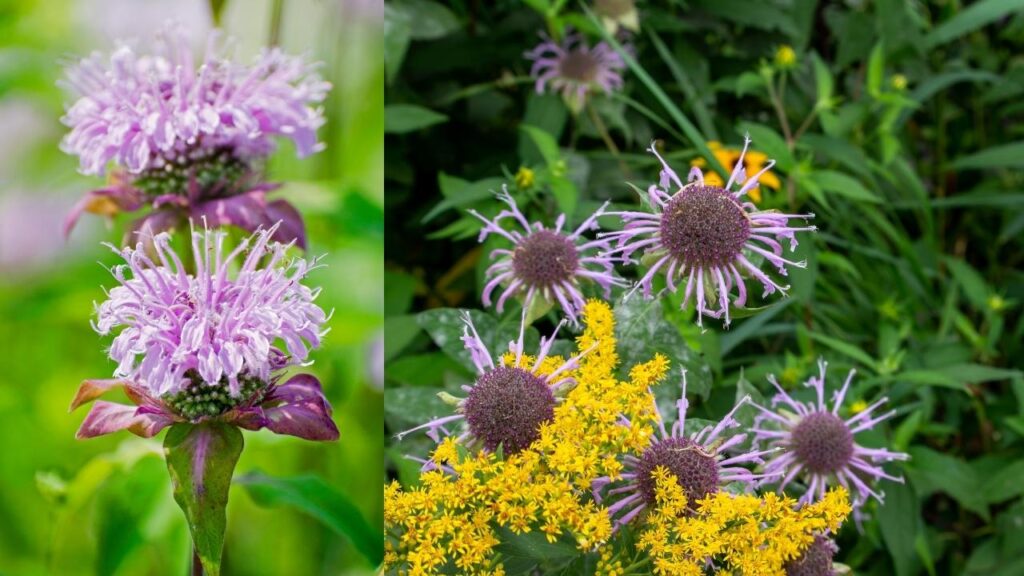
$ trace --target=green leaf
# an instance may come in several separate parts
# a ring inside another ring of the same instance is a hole
[[[318,477],[310,475],[285,478],[276,478],[257,471],[237,478],[235,482],[245,487],[257,505],[268,507],[285,505],[294,507],[316,519],[338,534],[348,539],[357,550],[374,566],[382,563],[384,551],[382,539],[364,518],[357,507],[343,494]]]
[[[703,357],[689,346],[674,325],[664,319],[661,302],[657,299],[647,300],[635,296],[628,299],[620,299],[614,306],[616,343],[621,367],[625,370],[652,359],[659,352],[670,360],[670,375],[667,379],[674,383],[680,378],[680,370],[685,368],[687,372],[688,393],[698,395],[707,400],[712,384],[711,371]],[[678,398],[679,388],[674,385],[658,387],[669,391],[668,397]]]
[[[915,536],[920,529],[921,521],[918,501],[911,486],[902,484],[891,484],[886,487],[886,502],[878,508],[878,524],[881,530],[883,539],[892,556],[897,576],[912,576],[917,569],[914,542]]]
[[[529,573],[539,565],[544,565],[548,571],[553,567],[567,563],[574,558],[579,555],[579,550],[571,541],[565,539],[549,542],[543,533],[536,531],[517,534],[504,527],[499,527],[497,531],[500,543],[495,550],[501,555],[507,574],[524,574]]]
[[[524,132],[532,141],[540,152],[542,158],[549,168],[555,167],[562,159],[558,144],[553,135],[545,130],[537,127],[523,124],[525,125],[520,125],[520,130]]]
[[[385,106],[385,116],[384,129],[386,133],[402,134],[422,129],[448,120],[447,116],[421,106],[404,104],[395,104]]]
[[[384,332],[386,336],[384,344],[384,361],[386,362],[395,358],[414,340],[417,335],[421,333],[421,328],[418,323],[415,315],[403,315],[399,316],[393,316],[385,318],[384,327]]]
[[[384,61],[386,78],[388,83],[392,82],[401,66],[411,40],[411,24],[408,16],[400,10],[391,2],[386,2],[384,8],[383,57]]]
[[[814,332],[810,332],[809,337],[843,355],[844,355],[877,372],[878,370],[877,364],[871,356],[858,347],[845,341]]]
[[[984,310],[987,308],[989,295],[991,291],[984,279],[976,270],[964,261],[960,259],[952,257],[945,257],[945,261],[956,282],[960,285],[968,299],[975,308],[979,310]]]
[[[996,504],[1024,495],[1024,460],[1019,460],[1002,469],[985,481],[981,491],[988,503]]]
[[[784,139],[773,129],[767,126],[754,123],[745,122],[740,125],[739,132],[749,134],[752,140],[752,148],[763,152],[776,161],[779,168],[786,172],[790,172],[796,165],[795,160]]]
[[[933,48],[941,44],[946,43],[1024,8],[1024,0],[982,0],[969,6],[935,28],[925,36],[925,44],[927,48]]]
[[[501,189],[504,179],[495,177],[472,182],[449,176],[441,172],[439,176],[439,185],[445,198],[431,209],[422,219],[422,223],[427,223],[445,211],[454,208],[460,208],[479,201],[493,197],[496,192]]]
[[[476,373],[476,369],[462,340],[465,327],[462,318],[462,310],[447,308],[439,308],[421,312],[417,318],[418,322],[430,335],[434,341],[448,356],[457,361],[472,373]],[[509,350],[509,343],[518,340],[521,318],[519,314],[510,315],[502,320],[477,310],[467,310],[481,339],[495,361],[503,354]],[[534,327],[526,327],[524,349],[528,354],[539,345],[539,333]]]
[[[460,28],[459,21],[453,12],[441,3],[430,0],[391,0],[386,4],[401,12],[410,24],[411,38],[417,40],[431,40],[441,38],[450,34]]]
[[[810,174],[809,178],[824,190],[859,202],[880,203],[883,202],[875,193],[867,189],[856,179],[843,173],[830,170],[819,170]]]
[[[243,436],[236,427],[217,422],[208,422],[201,424],[176,424],[169,429],[164,442],[164,451],[173,489],[174,498],[185,514],[192,536],[195,549],[200,558],[206,576],[219,576],[226,528],[226,509],[229,490],[234,469],[243,448]]]
[[[811,58],[814,68],[817,93],[817,101],[816,106],[820,109],[827,109],[831,108],[834,86],[834,80],[827,64],[819,57],[817,53],[812,53]]]
[[[873,97],[877,98],[880,94],[884,76],[885,56],[884,47],[882,42],[877,42],[869,57],[867,70],[866,87],[869,94]]]
[[[919,446],[914,446],[909,449],[911,460],[903,465],[914,480],[914,485],[919,489],[921,497],[936,492],[943,492],[949,495],[965,508],[977,513],[985,519],[989,516],[986,498],[983,493],[981,480],[973,467],[962,459]]]
[[[957,170],[1003,168],[1019,168],[1024,167],[1024,141],[992,147],[957,159],[951,164],[952,168]]]

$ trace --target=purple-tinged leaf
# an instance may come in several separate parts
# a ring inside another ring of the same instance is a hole
[[[332,441],[339,437],[339,431],[331,418],[331,408],[324,395],[319,381],[312,375],[300,374],[277,386],[263,404],[266,427],[276,433],[296,436],[307,440]]]
[[[273,239],[286,244],[294,240],[299,248],[306,250],[307,242],[304,223],[300,214],[290,203],[281,198],[270,203],[267,208],[268,219],[272,225],[280,221],[280,225],[275,234]]]
[[[78,220],[84,212],[102,215],[111,218],[120,212],[138,210],[142,205],[142,200],[138,192],[128,186],[118,185],[89,192],[75,205],[64,221],[63,232],[65,239],[67,239]]]
[[[226,528],[226,509],[232,476],[243,447],[243,436],[236,427],[218,422],[207,422],[198,425],[178,424],[170,429],[164,441],[164,448],[175,499],[185,514],[189,525],[195,550],[201,561],[206,576],[219,576]]]
[[[69,408],[69,413],[83,405],[102,396],[112,389],[127,386],[127,381],[120,379],[91,379],[85,380],[81,383]]]
[[[101,401],[95,401],[76,434],[76,438],[81,439],[91,438],[122,430],[127,430],[143,438],[151,438],[164,428],[174,423],[174,418],[167,414],[154,411],[145,411],[134,406]]]

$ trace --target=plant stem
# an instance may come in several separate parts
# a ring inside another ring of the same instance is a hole
[[[283,8],[284,4],[283,0],[273,0],[270,25],[268,37],[268,46],[279,46],[283,17]]]
[[[618,161],[621,171],[628,176],[629,172],[628,167],[620,156],[620,152],[610,135],[604,122],[602,121],[595,108],[588,102],[585,106],[588,112],[590,118],[607,148]]]
[[[778,118],[786,140],[788,142],[793,142],[793,136],[779,94],[776,89],[773,79],[769,79],[766,83],[769,92],[769,96]]]

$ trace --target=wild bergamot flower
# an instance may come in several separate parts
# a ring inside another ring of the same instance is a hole
[[[773,161],[748,179],[744,168],[743,158],[750,143],[748,137],[736,166],[724,187],[708,184],[699,168],[693,168],[685,185],[652,146],[650,150],[662,163],[659,183],[649,187],[648,194],[653,212],[637,211],[616,212],[625,223],[624,230],[605,233],[599,236],[617,241],[617,246],[606,255],[619,254],[624,262],[632,262],[631,256],[638,251],[644,251],[643,261],[649,266],[637,285],[646,297],[652,297],[654,276],[659,273],[665,274],[668,291],[675,292],[681,285],[684,289],[683,307],[694,297],[700,326],[704,315],[723,319],[728,327],[730,305],[743,306],[748,298],[744,274],[755,278],[763,285],[765,295],[777,291],[784,293],[789,289],[768,276],[757,264],[761,259],[775,266],[781,275],[787,275],[787,266],[805,267],[806,263],[792,261],[783,257],[783,242],[788,240],[792,251],[797,247],[796,232],[816,230],[814,226],[795,227],[788,223],[794,218],[810,219],[814,214],[789,214],[760,210],[751,202],[741,200],[744,194],[758,185],[758,179],[773,166]],[[735,191],[730,190],[735,183],[741,187]]]
[[[621,56],[608,43],[600,42],[591,47],[582,36],[572,33],[566,35],[560,44],[541,33],[542,42],[532,50],[526,53],[526,58],[533,61],[530,74],[536,79],[536,93],[542,93],[549,88],[554,92],[561,94],[569,107],[576,111],[582,109],[590,92],[596,89],[609,93],[622,87],[622,71],[627,67]]]
[[[833,558],[838,549],[835,543],[824,535],[819,534],[814,537],[813,542],[798,558],[788,561],[784,566],[786,576],[832,576],[836,573],[833,569]]]
[[[552,370],[544,365],[561,324],[557,327],[550,338],[542,338],[539,352],[534,360],[524,356],[525,309],[518,341],[510,343],[510,362],[496,361],[479,335],[468,313],[463,315],[464,333],[462,339],[478,372],[476,382],[463,388],[468,394],[466,398],[459,400],[456,414],[438,418],[397,435],[399,439],[413,432],[423,430],[435,440],[439,439],[438,431],[447,433],[446,426],[458,421],[465,421],[468,429],[457,437],[460,442],[467,445],[478,445],[490,452],[496,452],[500,446],[504,454],[513,454],[523,450],[540,437],[541,426],[552,420],[557,402],[556,393],[573,382],[571,375],[583,353],[566,361],[556,357],[550,358],[560,365]]]
[[[98,306],[94,328],[101,336],[117,332],[108,354],[118,364],[112,380],[85,380],[71,407],[93,400],[113,388],[123,388],[135,406],[96,401],[77,434],[81,439],[125,429],[148,438],[173,423],[217,420],[253,430],[265,427],[272,431],[317,440],[337,439],[338,431],[330,417],[331,409],[316,378],[302,373],[282,382],[284,368],[307,364],[310,350],[319,346],[327,316],[314,302],[319,292],[300,283],[317,262],[286,257],[288,246],[270,241],[276,229],[270,227],[246,239],[230,253],[225,249],[226,231],[194,230],[191,235],[191,258],[195,263],[195,271],[190,271],[171,247],[170,235],[162,232],[152,240],[153,256],[139,243],[135,248],[110,248],[127,262],[110,270],[119,284],[108,292],[108,299]]]
[[[275,137],[291,140],[299,157],[322,150],[316,131],[325,122],[320,105],[330,87],[304,59],[286,55],[276,48],[263,51],[249,67],[232,60],[216,34],[209,39],[202,63],[196,63],[184,29],[171,23],[158,34],[151,54],[142,54],[124,44],[107,57],[97,52],[68,69],[64,85],[78,97],[61,120],[71,129],[62,142],[62,150],[80,158],[80,172],[102,176],[112,163],[116,168],[109,185],[86,195],[69,217],[65,228],[68,232],[83,211],[111,215],[121,211],[134,211],[148,204],[159,210],[136,224],[152,233],[175,227],[190,218],[205,219],[212,224],[232,224],[251,231],[284,220],[286,225],[278,228],[279,240],[304,242],[299,214],[285,201],[268,202],[263,194],[273,187],[260,183],[261,162],[276,148]]]
[[[772,475],[762,483],[770,483],[781,477],[778,488],[780,492],[799,475],[805,478],[806,491],[799,501],[811,502],[822,498],[830,483],[836,482],[856,494],[852,505],[858,509],[872,496],[882,501],[883,493],[868,486],[871,481],[885,479],[902,483],[903,479],[887,473],[877,464],[910,458],[907,454],[879,448],[868,448],[855,443],[855,435],[895,415],[895,409],[877,416],[874,412],[888,401],[884,397],[844,421],[838,414],[856,370],[850,370],[841,389],[834,394],[832,408],[828,406],[825,397],[826,361],[819,361],[820,376],[811,378],[804,384],[816,392],[816,401],[798,402],[784,390],[773,377],[768,378],[778,391],[772,401],[772,407],[782,404],[782,408],[773,411],[755,404],[759,410],[754,429],[756,443],[779,449],[779,453],[765,464],[765,473]]]
[[[618,483],[611,477],[600,477],[593,484],[594,497],[601,503],[608,495],[620,499],[608,507],[609,514],[616,518],[616,526],[626,525],[645,509],[657,505],[655,469],[664,469],[675,479],[689,502],[694,504],[732,482],[745,483],[752,489],[756,475],[740,464],[760,464],[762,456],[775,450],[747,451],[731,457],[723,455],[743,442],[748,436],[744,433],[724,437],[727,431],[741,425],[733,416],[737,410],[749,401],[749,397],[744,398],[718,423],[691,434],[685,432],[686,414],[688,407],[686,396],[686,378],[684,371],[681,396],[677,403],[677,421],[667,430],[662,418],[658,418],[659,434],[639,456],[627,455],[623,457],[624,471],[620,477],[626,482]],[[628,424],[628,419],[623,415],[624,423]],[[614,484],[606,493],[605,488]]]
[[[486,270],[487,281],[481,298],[485,306],[492,305],[492,295],[499,285],[505,286],[496,303],[496,311],[502,312],[507,299],[514,295],[523,295],[523,308],[529,308],[536,298],[542,298],[553,304],[558,303],[573,324],[578,324],[578,316],[586,301],[580,289],[581,282],[593,282],[602,288],[606,298],[610,297],[611,286],[625,284],[614,276],[614,259],[602,255],[600,251],[611,248],[606,240],[589,240],[583,237],[583,233],[597,228],[597,218],[604,214],[607,203],[585,220],[572,232],[564,231],[565,215],[559,217],[553,229],[545,228],[541,222],[530,223],[518,208],[512,196],[505,190],[497,196],[510,207],[490,220],[474,210],[468,211],[485,224],[478,237],[481,242],[491,234],[498,234],[511,242],[514,247],[494,249],[489,257],[496,262]],[[511,217],[523,230],[507,230],[501,226],[501,221]]]

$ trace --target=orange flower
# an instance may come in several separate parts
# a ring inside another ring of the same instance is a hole
[[[734,148],[726,148],[718,141],[709,141],[708,145],[715,157],[730,174],[742,150]],[[744,169],[748,175],[755,174],[763,169],[768,159],[767,155],[762,152],[749,149],[744,159]],[[778,190],[782,184],[779,179],[773,172],[767,171],[760,178],[760,183],[774,190]],[[704,176],[705,183],[710,186],[725,187],[725,179],[715,171],[707,171]],[[760,187],[754,187],[748,194],[753,202],[760,203],[762,197]],[[691,166],[703,169],[708,165],[704,157],[696,157],[691,162]]]

